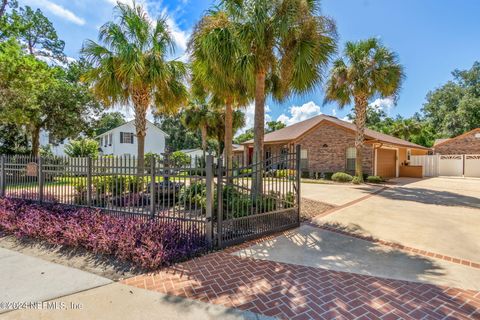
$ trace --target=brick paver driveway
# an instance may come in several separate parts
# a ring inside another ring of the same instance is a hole
[[[239,256],[234,253],[255,243],[248,243],[183,263],[154,274],[139,276],[124,280],[126,284],[173,295],[190,298],[284,319],[476,319],[480,319],[480,291],[470,290],[363,275],[354,273],[342,272],[307,266]]]

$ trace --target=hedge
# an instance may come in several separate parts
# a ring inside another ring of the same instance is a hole
[[[205,245],[203,234],[196,227],[191,226],[187,229],[177,222],[162,222],[155,220],[143,220],[138,218],[113,216],[96,209],[74,207],[57,204],[40,204],[24,200],[0,198],[0,230],[20,238],[32,238],[44,241],[51,244],[85,248],[95,253],[111,255],[121,260],[130,261],[137,266],[147,269],[155,269],[192,256],[201,250]]]

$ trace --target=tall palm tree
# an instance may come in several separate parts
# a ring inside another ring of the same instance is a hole
[[[82,50],[83,55],[95,66],[85,76],[85,80],[92,82],[95,95],[107,106],[118,104],[132,104],[135,114],[135,123],[137,140],[138,172],[143,174],[144,164],[144,147],[146,131],[146,115],[148,108],[154,105],[157,113],[172,113],[187,100],[187,90],[183,83],[186,75],[186,65],[179,61],[167,61],[167,55],[174,53],[174,43],[166,22],[166,17],[160,17],[154,23],[149,17],[142,7],[135,3],[131,6],[119,2],[115,8],[117,22],[108,22],[100,28],[99,39],[100,44],[90,40],[86,41]]]
[[[367,107],[370,100],[375,97],[397,97],[404,75],[403,67],[399,63],[397,55],[385,47],[375,37],[357,42],[347,42],[345,46],[343,57],[335,61],[326,86],[325,103],[336,101],[341,108],[354,102],[354,108],[356,131],[355,148],[356,146],[356,176],[363,182],[363,172],[362,167],[364,140],[364,135],[366,120]]]
[[[181,120],[184,125],[190,130],[195,132],[198,129],[200,129],[202,142],[202,146],[203,156],[205,157],[206,153],[209,124],[210,117],[210,107],[204,102],[197,100],[192,100],[188,105],[183,111]]]
[[[189,44],[189,50],[191,54],[192,78],[193,85],[211,98],[215,103],[225,105],[224,117],[225,133],[224,140],[226,164],[228,168],[232,168],[233,112],[234,107],[241,107],[246,105],[251,95],[248,90],[245,74],[237,66],[241,51],[241,47],[231,21],[226,12],[220,8],[208,12],[196,25]]]
[[[336,48],[336,29],[333,21],[320,15],[319,0],[224,0],[221,7],[227,14],[241,45],[241,55],[237,65],[244,74],[248,76],[254,93],[255,103],[254,132],[254,149],[253,158],[255,163],[261,163],[263,159],[265,104],[267,93],[272,92],[274,97],[280,100],[291,94],[301,94],[310,90],[322,81],[322,74]],[[262,173],[259,169],[254,178],[253,187],[260,192],[262,188]]]

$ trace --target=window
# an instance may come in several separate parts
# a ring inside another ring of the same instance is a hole
[[[410,161],[411,159],[411,149],[407,149],[407,161]]]
[[[108,135],[104,136],[104,140],[103,138],[104,142],[104,147],[107,147],[108,145]]]
[[[104,145],[103,144],[103,137],[101,137],[98,139],[99,145],[100,146]]]
[[[109,135],[109,146],[112,146],[112,143],[113,137],[111,132]]]
[[[300,154],[300,168],[303,169],[308,169],[308,150],[306,149],[301,149]]]
[[[134,137],[133,133],[124,132],[120,132],[120,143],[128,143],[133,144],[134,138]]]
[[[355,170],[356,152],[356,148],[352,147],[348,147],[346,151],[346,171],[349,172],[354,172]]]

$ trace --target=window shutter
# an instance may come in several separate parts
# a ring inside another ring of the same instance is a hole
[[[124,133],[122,132],[120,132],[120,143],[124,143]]]
[[[134,134],[133,133],[129,134],[131,135],[131,144],[135,143],[134,142]]]

